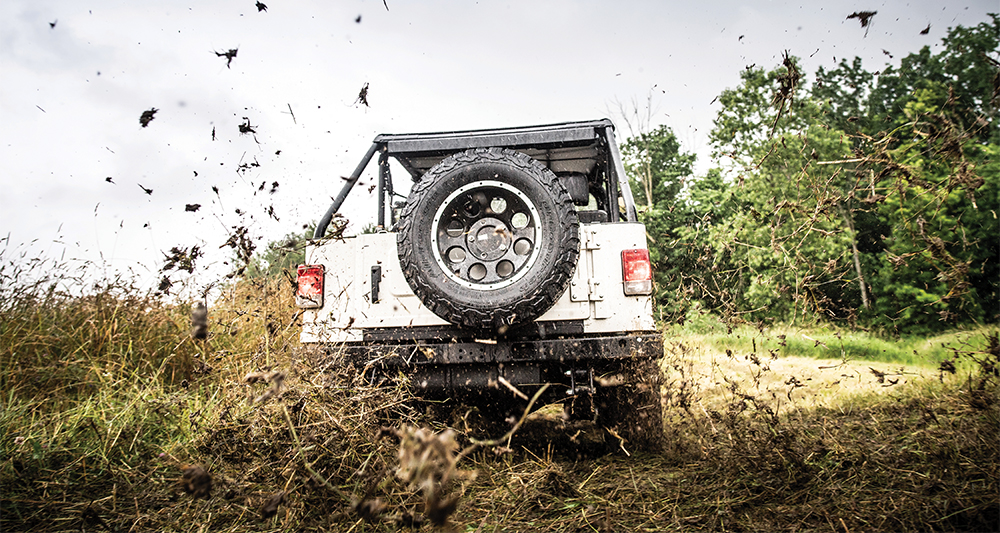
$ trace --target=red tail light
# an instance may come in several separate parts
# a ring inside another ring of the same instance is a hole
[[[323,265],[299,265],[297,269],[297,280],[296,305],[301,308],[321,308],[323,305],[325,269]]]
[[[624,291],[625,295],[647,295],[652,293],[652,269],[649,257],[649,253],[647,249],[630,249],[622,251],[622,260]]]

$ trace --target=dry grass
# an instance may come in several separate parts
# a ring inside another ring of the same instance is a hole
[[[582,531],[665,530],[982,531],[998,529],[998,410],[995,348],[980,345],[962,356],[955,375],[928,368],[885,363],[826,361],[740,351],[729,356],[695,337],[669,340],[664,362],[667,447],[662,453],[626,455],[591,423],[563,421],[549,408],[532,415],[511,439],[494,446],[470,447],[472,440],[489,436],[472,409],[459,409],[451,420],[452,435],[402,388],[371,388],[333,357],[298,347],[297,318],[286,281],[240,281],[209,309],[210,337],[204,344],[190,340],[190,305],[169,305],[124,286],[99,287],[82,296],[65,296],[38,283],[33,290],[5,277],[0,321],[2,400],[0,444],[0,529],[7,531],[377,531],[401,529]]]
[[[767,399],[778,411],[819,407],[834,408],[855,398],[888,394],[908,383],[926,383],[928,379],[938,380],[939,370],[926,366],[863,360],[821,359],[793,356],[779,356],[726,353],[719,352],[709,347],[698,347],[696,339],[683,339],[667,346],[674,351],[677,362],[686,364],[685,375],[698,391],[698,406],[717,409],[733,401],[730,381],[734,381],[740,384],[745,392]]]
[[[991,531],[1000,528],[996,497],[1000,446],[1000,406],[997,402],[995,366],[962,365],[958,376],[930,369],[861,361],[828,361],[799,358],[761,358],[706,352],[679,342],[671,345],[668,399],[674,406],[667,428],[674,435],[678,453],[696,455],[703,482],[684,499],[697,510],[698,502],[712,512],[688,514],[702,516],[700,525],[711,529],[885,531],[922,530]],[[998,355],[995,341],[976,357],[996,361]]]

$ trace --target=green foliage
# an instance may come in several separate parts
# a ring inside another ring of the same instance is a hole
[[[825,123],[835,129],[854,133],[867,130],[869,126],[867,104],[876,79],[875,76],[863,69],[861,59],[856,57],[849,63],[846,59],[842,59],[836,68],[828,71],[821,66],[817,69],[816,80],[811,89],[811,98],[816,100],[825,116]]]
[[[66,285],[79,285],[79,280],[51,276],[50,270],[59,270],[59,264],[36,263],[35,268],[24,270],[11,262],[0,268],[0,389],[27,397],[46,396],[58,389],[60,399],[85,397],[102,389],[109,375],[102,369],[91,364],[95,357],[114,365],[116,374],[154,376],[180,371],[193,352],[193,347],[185,345],[174,346],[178,334],[187,331],[187,325],[167,313],[161,300],[152,295],[144,294],[133,286],[116,280],[89,287],[85,295],[67,293]]]
[[[315,223],[304,228],[303,232],[293,232],[286,234],[283,238],[269,243],[263,253],[258,252],[250,261],[246,273],[248,278],[267,278],[285,275],[294,277],[294,272],[298,265],[305,263],[305,247],[308,240],[312,238]]]
[[[879,214],[890,226],[890,234],[885,241],[886,250],[880,259],[874,322],[895,329],[900,322],[911,332],[935,331],[943,324],[986,321],[995,322],[998,317],[998,268],[1000,225],[996,217],[1000,192],[1000,164],[997,145],[980,145],[949,123],[939,130],[941,115],[925,100],[917,100],[908,105],[915,117],[910,126],[917,140],[905,143],[891,153],[900,162],[891,184],[897,194],[890,194],[880,206]]]
[[[853,205],[847,192],[853,185],[851,177],[837,167],[817,165],[818,161],[843,159],[852,148],[844,133],[821,123],[822,107],[804,95],[796,59],[786,57],[783,65],[774,70],[750,69],[741,74],[745,83],[722,93],[723,106],[712,134],[714,153],[733,161],[726,172],[732,181],[730,211],[708,231],[716,259],[724,259],[730,279],[721,284],[727,291],[718,299],[726,303],[722,307],[711,301],[708,306],[726,313],[739,313],[753,319],[768,317],[794,321],[802,315],[826,311],[839,312],[848,306],[845,289],[851,281],[853,222]]]
[[[871,96],[872,117],[893,128],[888,134],[872,133],[872,138],[889,149],[864,164],[873,174],[873,188],[883,184],[886,198],[877,212],[888,228],[885,237],[885,254],[879,257],[875,323],[890,330],[933,331],[951,324],[998,320],[1000,309],[997,262],[1000,257],[1000,226],[997,221],[1000,138],[995,118],[998,102],[992,88],[1000,75],[996,63],[1000,41],[1000,17],[991,14],[991,21],[972,28],[953,28],[943,42],[944,50],[934,55],[926,48],[905,58],[899,71],[886,70]]]
[[[720,94],[721,108],[710,136],[717,167],[701,177],[678,180],[685,162],[670,130],[662,128],[624,142],[636,196],[650,205],[641,215],[648,228],[657,276],[657,304],[663,319],[680,322],[689,318],[692,310],[708,309],[738,321],[784,320],[794,324],[832,319],[896,334],[931,333],[964,324],[995,322],[1000,318],[1000,227],[997,219],[1000,208],[1000,142],[994,117],[999,103],[993,92],[999,73],[1000,17],[991,14],[991,20],[971,28],[951,28],[938,54],[926,48],[902,58],[900,66],[874,74],[863,69],[860,59],[842,60],[834,70],[819,69],[810,88],[794,57],[787,57],[775,69],[752,68],[741,71],[741,84]]]
[[[695,154],[683,152],[675,135],[669,127],[661,125],[655,130],[642,133],[625,141],[622,146],[622,154],[625,166],[635,198],[643,201],[647,207],[657,206],[663,208],[672,205],[684,185],[684,179],[691,175],[695,158]]]
[[[149,462],[161,450],[184,438],[192,413],[205,410],[211,399],[190,396],[183,386],[198,370],[193,362],[200,361],[198,348],[187,338],[190,305],[169,306],[158,297],[119,280],[100,281],[96,286],[66,275],[65,266],[48,261],[20,262],[0,256],[0,350],[0,389],[4,390],[0,412],[0,483],[5,487],[5,499],[52,472],[60,472],[50,485],[63,497],[89,490],[91,479],[105,477]],[[4,502],[0,515],[17,516],[26,508]],[[69,466],[83,463],[82,469]]]
[[[814,102],[803,97],[803,78],[799,70],[797,58],[786,55],[781,66],[769,71],[759,67],[748,68],[740,73],[741,83],[737,88],[723,90],[718,99],[723,107],[718,113],[709,137],[713,150],[713,158],[720,163],[729,159],[738,167],[750,171],[764,158],[773,142],[775,133],[799,131],[810,125],[819,112]]]
[[[928,46],[902,59],[900,68],[887,67],[882,73],[869,98],[868,112],[873,125],[871,131],[893,131],[913,118],[904,111],[912,102],[933,96],[940,102],[951,101],[947,114],[960,128],[968,130],[977,129],[977,137],[981,142],[1000,143],[1000,125],[986,118],[995,115],[1000,105],[995,90],[997,79],[997,51],[1000,46],[1000,15],[990,14],[990,20],[971,28],[961,27],[952,28],[942,41],[943,51],[933,55]]]

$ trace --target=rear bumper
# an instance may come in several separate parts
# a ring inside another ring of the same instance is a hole
[[[655,360],[663,356],[663,338],[659,333],[621,336],[537,340],[508,342],[474,342],[395,344],[356,344],[343,347],[346,358],[358,368],[363,368],[372,373],[372,378],[405,374],[415,388],[428,391],[495,388],[500,377],[511,384],[529,389],[542,383],[559,384],[568,382],[567,372],[584,371],[596,376],[621,372],[632,362]]]
[[[641,334],[637,335],[516,341],[500,341],[394,344],[383,344],[373,343],[344,345],[345,353],[352,362],[359,363],[381,358],[385,364],[402,367],[428,365],[523,362],[567,362],[593,360],[659,358],[663,353],[662,335],[656,334]]]

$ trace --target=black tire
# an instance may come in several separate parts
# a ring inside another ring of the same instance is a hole
[[[573,202],[558,178],[548,169],[523,153],[498,148],[468,150],[447,158],[424,174],[412,189],[399,221],[397,243],[401,269],[410,287],[428,309],[449,322],[460,326],[504,332],[507,327],[533,320],[548,310],[565,290],[573,274],[579,255],[579,224]]]
[[[620,375],[624,383],[608,386],[597,386],[594,401],[597,412],[597,424],[614,432],[608,435],[610,448],[618,448],[622,444],[626,450],[654,452],[662,450],[664,437],[662,408],[660,386],[662,382],[656,360],[641,360],[626,365]],[[619,438],[624,439],[624,443],[620,443]]]

